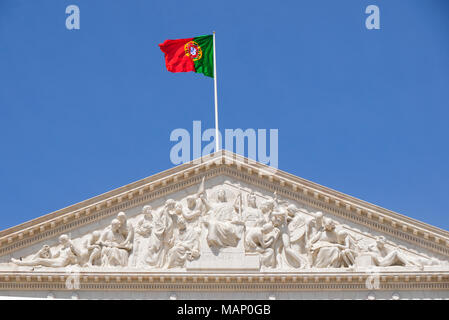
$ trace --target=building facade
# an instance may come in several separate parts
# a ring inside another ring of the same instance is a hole
[[[449,232],[440,229],[297,177],[225,151],[220,151],[210,156],[179,166],[63,209],[0,232],[0,296],[4,298],[45,299],[49,298],[74,299],[449,299]]]

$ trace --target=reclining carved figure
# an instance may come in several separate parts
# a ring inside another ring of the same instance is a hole
[[[49,247],[45,246],[35,255],[29,260],[23,260],[12,258],[11,261],[16,264],[22,266],[34,266],[57,267],[65,267],[69,265],[73,265],[78,264],[81,258],[81,254],[79,250],[74,246],[72,242],[68,236],[64,234],[59,237],[59,242],[62,247],[55,253],[57,254],[52,255]]]

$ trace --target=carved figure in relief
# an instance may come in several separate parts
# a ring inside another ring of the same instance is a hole
[[[339,245],[337,233],[335,230],[335,223],[333,220],[325,218],[324,221],[324,229],[315,234],[308,244],[308,249],[310,250],[312,258],[312,266],[319,268],[325,268],[330,267],[337,268],[341,266],[341,256],[340,251],[346,249],[346,247],[340,244]]]
[[[270,233],[272,232],[274,228],[273,224],[270,222],[264,224],[261,226],[257,226],[246,228],[245,237],[245,246],[247,252],[256,252],[261,253],[265,252],[267,248],[271,246],[278,237],[270,237]],[[276,228],[278,234],[280,230]]]
[[[347,266],[345,267],[350,267],[354,266],[356,257],[360,254],[361,249],[358,245],[356,240],[345,230],[341,230],[337,232],[337,240],[339,244],[343,245],[340,252],[340,256],[342,261],[342,267]]]
[[[255,227],[246,227],[245,238],[245,247],[247,252],[262,252],[264,248],[264,236],[263,227],[253,226]]]
[[[255,194],[252,192],[247,195],[247,202],[246,200],[247,205],[243,211],[243,215],[245,222],[246,226],[261,226],[269,221],[268,216],[267,216],[270,209],[270,206],[267,205],[267,202],[263,202],[259,207],[257,204],[257,199]]]
[[[187,208],[183,208],[181,205],[181,210],[177,210],[182,213],[181,214],[188,224],[193,224],[199,227],[200,221],[200,217],[207,214],[211,208],[209,203],[207,199],[207,195],[204,186],[204,177],[197,191],[194,195],[187,196],[186,200],[187,202]]]
[[[134,229],[131,223],[127,221],[126,214],[123,212],[119,212],[117,216],[117,221],[118,219],[120,223],[120,227],[119,232],[123,235],[124,239],[123,243],[122,244],[123,247],[132,247],[134,236]]]
[[[244,227],[244,223],[241,217],[241,212],[236,212],[237,206],[234,204],[230,204],[227,200],[225,192],[220,189],[217,203],[210,204],[211,208],[210,213],[203,221],[203,225],[207,228],[207,234],[206,238],[209,246],[218,248],[225,247],[236,247],[243,235]]]
[[[280,229],[274,226],[272,221],[268,221],[271,211],[274,207],[274,203],[269,200],[262,202],[260,210],[257,206],[256,197],[254,193],[250,193],[247,197],[247,205],[243,212],[245,223],[245,247],[247,252],[256,252],[260,254],[260,260],[262,265],[269,268],[276,268],[277,265],[276,260],[276,253],[273,247],[280,237]]]
[[[122,231],[123,231],[121,222],[117,219],[113,219],[110,226],[105,229],[102,234],[99,241],[102,247],[101,254],[101,264],[103,267],[124,266],[128,266],[128,261],[129,253],[132,248],[132,244],[126,243],[126,239]]]
[[[183,217],[179,217],[177,221],[177,225],[175,231],[175,239],[173,247],[170,248],[167,255],[167,268],[181,267],[185,266],[186,261],[191,261],[198,258],[200,256],[199,237],[201,229],[192,225],[188,225]]]
[[[101,258],[101,244],[100,242],[101,232],[97,230],[92,232],[84,242],[83,245],[83,255],[84,259],[82,260],[86,261],[85,265],[83,266],[92,266],[100,264],[98,262]]]
[[[381,236],[375,238],[375,243],[368,247],[369,252],[373,258],[375,265],[383,267],[398,265],[401,266],[421,266],[412,260],[407,258],[405,254],[394,248],[387,248],[386,243],[385,237]]]
[[[323,230],[324,230],[323,221],[323,216],[322,212],[319,211],[315,213],[311,219],[310,218],[306,219],[305,234],[305,240],[306,246],[314,236]],[[313,258],[312,254],[310,250],[306,248],[306,252],[308,263],[311,266],[313,263]]]
[[[149,239],[151,235],[152,230],[153,216],[153,208],[149,205],[145,205],[142,209],[142,217],[138,220],[135,228],[135,232],[133,248],[131,263],[132,266],[140,266],[145,265],[145,260],[147,256],[147,252],[149,247]]]
[[[316,234],[324,229],[324,223],[323,212],[319,211],[315,213],[313,218],[308,220],[306,224],[307,225],[306,230],[307,241],[310,241]]]
[[[264,236],[267,232],[264,226],[267,222],[261,210],[257,206],[256,195],[252,192],[247,195],[246,200],[247,205],[243,210],[242,214],[245,224],[245,247],[247,252],[256,252],[263,253],[266,248],[264,240]]]
[[[261,213],[262,213],[266,221],[272,221],[272,217],[271,215],[275,207],[275,201],[271,199],[269,200],[263,200],[260,206]]]
[[[217,202],[215,202],[210,204],[211,210],[211,214],[213,219],[223,221],[229,221],[235,219],[237,213],[241,213],[241,209],[239,206],[239,202],[241,195],[237,197],[235,202],[232,204],[228,201],[225,189],[219,189],[217,196]]]
[[[207,237],[207,242],[209,246],[218,248],[223,247],[236,247],[241,238],[243,233],[244,223],[236,218],[231,221],[222,221],[211,219],[203,221],[203,223],[207,229],[208,232]]]
[[[307,241],[307,224],[308,220],[299,212],[295,205],[290,204],[287,208],[288,222],[288,233],[290,240],[290,245],[293,251],[297,252],[301,254],[306,254],[307,252],[305,248]]]
[[[136,230],[135,230],[138,235],[142,237],[147,237],[151,234],[153,218],[152,211],[153,213],[152,207],[149,205],[145,205],[142,210],[142,216],[138,221],[136,225]]]
[[[277,268],[276,254],[275,250],[272,246],[279,240],[280,232],[279,228],[275,227],[271,221],[263,225],[262,229],[263,235],[263,242],[262,249],[260,252],[260,260],[262,265],[266,267],[273,268]]]
[[[247,228],[250,227],[261,226],[265,223],[267,222],[263,214],[259,208],[257,206],[256,195],[252,192],[247,195],[246,200],[247,198],[247,206],[244,208],[243,213],[243,217]]]
[[[46,247],[43,251],[42,249],[34,256],[29,260],[21,260],[13,258],[10,260],[14,263],[21,266],[34,266],[57,267],[65,267],[71,265],[78,264],[81,254],[78,249],[74,246],[72,242],[68,236],[64,234],[59,237],[59,242],[61,246],[55,255],[51,255],[51,252]],[[48,256],[50,258],[44,258]]]
[[[175,207],[176,203],[173,199],[168,199],[162,209],[153,216],[153,226],[149,244],[149,248],[146,260],[147,264],[152,267],[161,268],[164,266],[167,252],[173,244],[173,227],[174,222],[173,220],[176,215]]]
[[[11,259],[12,263],[22,266],[66,267],[70,265],[116,267],[123,267],[127,266],[161,268],[184,268],[187,262],[200,258],[200,235],[205,227],[207,244],[212,248],[219,249],[229,247],[238,247],[231,252],[258,254],[262,267],[274,269],[315,267],[320,268],[362,268],[372,266],[386,267],[393,266],[416,266],[422,269],[426,266],[441,265],[449,266],[447,262],[414,253],[386,243],[385,237],[377,237],[374,243],[369,244],[367,236],[355,237],[362,232],[339,224],[318,212],[311,214],[305,209],[299,209],[291,202],[277,199],[276,192],[273,198],[268,197],[258,202],[255,192],[248,192],[244,204],[242,190],[239,185],[234,185],[240,191],[234,201],[234,189],[228,189],[228,183],[213,189],[213,193],[206,193],[203,179],[196,193],[178,201],[168,199],[161,208],[154,210],[148,205],[144,206],[140,215],[135,218],[135,226],[128,220],[124,212],[120,212],[104,230],[95,230],[74,242],[66,235],[59,236],[59,245],[55,248],[45,245],[35,254],[23,259]],[[241,240],[244,246],[239,246]]]
[[[183,210],[182,213],[183,218],[185,219],[187,223],[190,223],[197,224],[201,215],[206,213],[204,212],[206,208],[202,202],[201,198],[198,197],[194,195],[186,197],[187,205],[187,209]]]
[[[290,231],[288,226],[292,219],[291,214],[297,209],[290,206],[290,209],[285,208],[285,205],[279,206],[276,200],[276,208],[271,213],[272,220],[274,227],[278,228],[280,233],[279,238],[274,244],[274,248],[276,257],[276,262],[277,266],[282,267],[288,267],[286,266],[297,268],[301,267],[305,267],[307,261],[301,257],[298,252],[294,251],[291,246],[290,237]]]

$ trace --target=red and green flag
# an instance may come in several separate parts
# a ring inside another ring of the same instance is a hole
[[[168,71],[176,73],[177,72],[189,72],[191,71],[203,74],[210,77],[214,78],[213,39],[213,35],[206,35],[192,38],[171,40],[165,40],[162,44],[158,44],[162,52],[164,52],[165,56],[166,67]]]

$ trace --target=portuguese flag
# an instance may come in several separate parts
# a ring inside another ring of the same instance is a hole
[[[214,78],[213,51],[213,35],[206,35],[192,38],[171,40],[165,40],[162,44],[158,44],[162,52],[164,52],[165,56],[166,67],[168,71],[176,73],[179,72],[188,72],[192,71],[203,74],[210,77]]]

